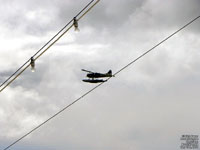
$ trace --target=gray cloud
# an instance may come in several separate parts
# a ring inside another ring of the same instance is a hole
[[[199,127],[200,123],[197,114],[199,114],[198,104],[199,92],[199,65],[199,20],[156,49],[129,68],[89,95],[65,112],[16,145],[14,149],[72,149],[99,149],[103,150],[118,149],[153,149],[170,149],[177,150],[180,145],[179,139],[182,134],[195,134],[200,135]],[[80,81],[85,77],[85,73],[81,71],[82,67],[93,71],[105,72],[111,69],[115,72],[141,54],[150,48],[193,18],[199,15],[199,1],[195,0],[189,1],[176,0],[164,2],[148,0],[142,1],[136,0],[118,1],[102,1],[79,22],[80,33],[76,34],[70,30],[61,40],[41,57],[36,63],[36,70],[34,74],[27,70],[10,86],[0,95],[0,147],[4,147],[71,102],[93,87],[94,85],[86,84]],[[78,12],[88,1],[36,1],[10,1],[2,2],[0,8],[1,15],[0,38],[2,42],[0,53],[1,76],[0,81],[4,80],[14,69],[41,47],[43,43]],[[15,43],[7,45],[2,44],[9,40]]]

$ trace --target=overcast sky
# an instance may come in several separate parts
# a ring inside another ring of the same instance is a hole
[[[200,135],[200,98],[200,49],[200,19],[192,24],[147,55],[94,91],[77,103],[33,133],[15,145],[10,149],[21,150],[120,150],[153,150],[157,149],[168,150],[175,150],[180,149],[182,135],[187,134]],[[90,12],[79,21],[80,33],[75,33],[73,28],[42,56],[36,62],[36,72],[32,73],[29,68],[15,81],[0,94],[0,149],[4,148],[73,101],[96,85],[85,83],[81,81],[87,74],[80,69],[86,69],[98,72],[106,72],[110,69],[115,73],[124,66],[200,14],[200,0],[170,0],[166,1],[156,0],[101,0]],[[1,83],[25,62],[82,9],[90,1],[86,0],[27,0],[0,0],[0,79]]]

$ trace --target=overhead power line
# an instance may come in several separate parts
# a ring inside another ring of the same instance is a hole
[[[75,100],[71,103],[69,104],[49,118],[37,126],[17,140],[4,149],[2,150],[6,150],[8,149],[26,137],[45,124],[51,120],[64,111],[74,104],[79,101],[86,96],[105,83],[107,82],[103,82],[94,87],[84,94]],[[115,76],[130,66],[137,61],[150,52],[163,43],[176,34],[191,24],[195,21],[200,18],[200,16],[198,16],[182,27],[170,35],[154,46],[138,57],[129,63],[125,66],[123,67],[115,73],[114,72],[114,76]],[[113,77],[109,77],[107,80],[107,81],[111,79]]]
[[[70,23],[72,23],[74,19],[72,19],[57,33],[42,47],[29,59],[20,67],[8,78],[0,85],[0,92],[1,92],[17,78],[30,66],[30,62],[31,58],[37,57],[33,60],[36,60],[42,55],[52,46],[66,33],[72,28],[73,24]],[[92,0],[73,18],[77,18],[80,14],[81,16],[76,20],[78,21],[90,11],[100,0],[96,0],[95,4],[94,2],[94,0]],[[94,3],[93,5],[90,4]],[[48,47],[45,49],[43,48]]]

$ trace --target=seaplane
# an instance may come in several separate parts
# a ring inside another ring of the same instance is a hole
[[[114,77],[112,74],[112,70],[110,70],[106,73],[99,73],[90,71],[83,69],[81,70],[88,73],[87,74],[86,77],[87,75],[88,79],[84,79],[81,81],[91,83],[98,83],[105,82],[108,80],[98,79],[99,78],[107,78]]]

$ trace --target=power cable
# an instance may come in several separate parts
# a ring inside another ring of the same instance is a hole
[[[43,46],[31,57],[34,57],[45,47],[56,37],[73,21],[73,19],[69,22],[58,32]],[[11,78],[20,70],[31,60],[29,58],[22,66],[18,68],[16,72],[15,72],[7,79],[3,82],[0,86],[1,87]],[[80,11],[75,17],[76,17],[82,13],[94,0],[92,0],[89,4]]]
[[[122,68],[113,75],[116,75],[131,65],[139,59],[147,54],[157,47],[163,43],[176,34],[182,30],[189,25],[195,21],[200,18],[200,16],[199,16],[195,18],[185,25],[178,30],[171,34],[171,35],[164,39],[153,47],[144,53],[134,60]]]
[[[29,64],[20,72],[19,71],[31,60],[29,58],[22,66],[7,79],[0,85],[1,88],[5,83],[6,85],[2,88],[0,89],[0,93],[1,92],[9,85],[30,66],[30,64]],[[31,57],[34,57],[40,52],[51,42],[67,27],[71,22],[72,24],[73,19],[68,23],[55,35],[40,49]],[[34,59],[36,60],[37,59],[52,46],[67,32],[69,31],[69,29],[74,25],[72,25],[63,33],[52,43],[38,56]],[[80,16],[81,17],[77,19],[77,21],[79,20],[95,6],[100,0],[97,0],[87,11]],[[93,0],[85,6],[75,17],[78,17],[87,7],[91,5],[91,3],[95,0]],[[9,80],[18,72],[19,72],[12,80]]]
[[[39,125],[37,126],[33,129],[14,142],[4,149],[2,150],[6,150],[8,149],[20,141],[24,138],[29,135],[36,130],[54,118],[61,113],[74,104],[79,101],[86,96],[105,83],[107,82],[103,82],[99,84],[87,92],[71,103],[66,106],[62,109],[46,120]],[[130,66],[138,60],[147,54],[160,45],[179,32],[195,21],[200,18],[200,16],[198,16],[188,23],[173,33],[150,49],[148,50],[144,53],[129,63],[114,74],[113,75],[115,76],[125,69]],[[109,77],[107,80],[107,81],[111,79],[113,77]]]

